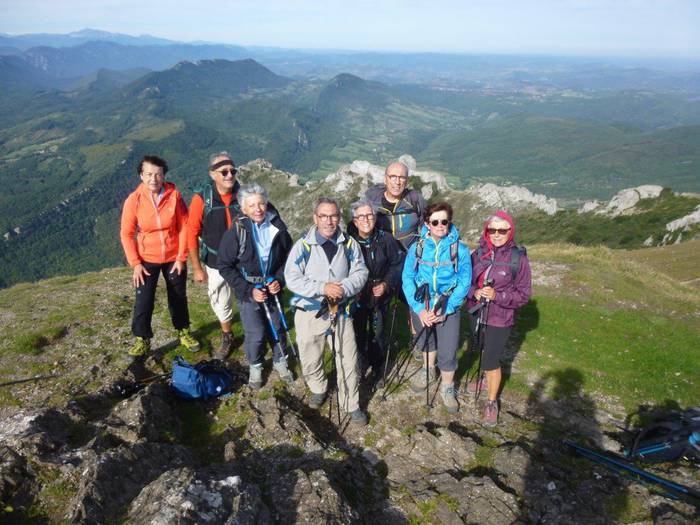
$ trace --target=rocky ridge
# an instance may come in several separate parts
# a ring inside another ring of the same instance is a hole
[[[241,167],[241,180],[257,180],[270,190],[271,199],[281,211],[294,235],[300,234],[310,223],[311,210],[315,199],[321,196],[332,196],[338,199],[343,209],[347,210],[350,203],[362,197],[369,186],[383,182],[385,168],[363,160],[357,160],[340,168],[323,179],[300,184],[298,175],[275,169],[268,161],[257,159]],[[464,190],[455,190],[450,187],[444,175],[436,172],[418,169],[415,159],[409,155],[404,155],[399,159],[409,167],[410,186],[420,190],[426,199],[442,198],[452,203],[455,210],[455,222],[459,227],[462,238],[469,242],[476,242],[481,232],[484,219],[496,209],[504,209],[517,218],[522,215],[541,213],[551,218],[567,211],[556,200],[540,194],[534,194],[524,187],[516,186],[497,186],[490,183],[474,185]],[[639,187],[622,190],[607,203],[595,201],[586,202],[577,211],[582,220],[601,218],[627,217],[646,213],[662,200],[664,189],[656,185],[644,185]],[[644,245],[663,245],[694,238],[700,229],[700,204],[694,212],[663,223],[653,222],[649,226],[654,232]]]
[[[460,393],[460,413],[450,416],[440,406],[439,394],[432,392],[434,407],[427,409],[423,394],[416,396],[404,387],[389,391],[385,400],[365,384],[360,397],[372,420],[362,429],[340,422],[327,402],[319,411],[308,408],[308,393],[300,379],[287,388],[266,371],[267,382],[259,392],[247,388],[244,359],[238,351],[228,364],[235,379],[233,394],[219,400],[195,402],[180,400],[158,376],[177,350],[169,334],[169,322],[162,295],[154,319],[154,351],[144,365],[127,364],[123,351],[129,340],[128,320],[130,308],[128,270],[119,269],[76,278],[59,278],[34,285],[34,290],[53,298],[50,304],[35,305],[25,312],[21,304],[12,304],[13,318],[2,306],[3,321],[16,326],[24,316],[56,316],[58,311],[77,309],[91,312],[88,320],[74,318],[64,332],[45,336],[41,353],[15,357],[22,374],[43,362],[46,371],[27,381],[16,375],[3,385],[0,418],[0,486],[2,522],[141,523],[389,523],[614,523],[623,518],[608,504],[612,496],[634,502],[632,516],[661,523],[689,523],[700,517],[691,505],[671,501],[587,461],[573,457],[560,442],[561,434],[603,450],[618,452],[623,444],[617,433],[621,420],[600,409],[583,390],[558,400],[547,393],[561,388],[567,373],[532,378],[529,397],[509,388],[504,391],[499,426],[492,430],[481,425],[482,397],[476,404],[472,395]],[[536,288],[560,290],[570,266],[533,263]],[[188,295],[193,309],[208,308],[205,288],[192,286]],[[693,469],[681,466],[666,476],[692,486],[696,481]],[[102,326],[115,340],[95,335],[91,327]],[[520,335],[508,347],[513,356],[520,351]],[[512,372],[522,375],[515,361]]]

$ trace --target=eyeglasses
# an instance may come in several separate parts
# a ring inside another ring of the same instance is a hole
[[[148,172],[142,172],[141,175],[147,179],[152,178],[158,179],[163,177],[165,175],[161,172],[152,172],[154,173]]]
[[[375,217],[373,213],[369,214],[365,214],[357,215],[354,218],[359,221],[364,222],[368,222],[372,220],[374,220]]]
[[[509,234],[510,228],[487,228],[487,230],[488,234],[493,235],[497,233],[500,235],[505,235]]]
[[[406,176],[391,175],[387,175],[388,179],[393,182],[395,183],[399,182],[403,182],[404,183],[408,181],[408,177]]]
[[[340,215],[339,214],[335,214],[331,215],[319,214],[321,215],[317,215],[318,219],[323,222],[331,221],[332,222],[338,221],[340,219]]]
[[[443,220],[434,220],[430,221],[430,224],[435,227],[436,227],[441,224],[441,225],[446,226],[450,223],[450,221],[446,219],[441,219]]]
[[[216,171],[216,173],[218,173],[224,177],[228,176],[229,175],[234,176],[237,174],[238,170],[234,168],[235,169]]]

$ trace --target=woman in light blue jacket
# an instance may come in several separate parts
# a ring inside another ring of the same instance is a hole
[[[402,286],[409,305],[412,322],[418,333],[417,348],[424,350],[423,370],[417,374],[410,387],[416,392],[422,392],[438,379],[435,369],[436,361],[441,373],[441,396],[448,413],[456,413],[458,409],[454,385],[454,374],[457,368],[456,352],[458,347],[460,320],[459,310],[465,300],[471,281],[471,263],[469,249],[459,241],[459,232],[452,223],[453,209],[448,202],[430,204],[425,211],[420,238],[408,251],[402,275]]]

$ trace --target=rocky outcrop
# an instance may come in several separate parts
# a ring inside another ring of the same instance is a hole
[[[115,520],[122,513],[125,506],[140,493],[143,487],[166,471],[194,463],[194,458],[190,450],[183,446],[158,443],[139,443],[131,446],[121,446],[101,454],[93,452],[86,456],[78,490],[69,507],[69,520],[73,523],[103,523]]]
[[[700,224],[700,205],[696,209],[696,210],[685,216],[670,222],[666,224],[666,230],[671,233],[675,232],[679,230],[685,231],[692,226]]]
[[[597,201],[589,201],[583,204],[578,213],[588,213],[593,212],[614,217],[620,215],[633,213],[636,206],[640,200],[647,199],[658,198],[663,190],[663,186],[653,185],[642,185],[637,187],[624,189],[617,193],[608,203],[604,205]]]
[[[359,181],[359,188],[358,197],[366,191],[367,187],[384,181],[384,168],[363,160],[355,160],[353,163],[343,166],[338,170],[325,178],[324,182],[328,184],[335,193],[342,194]],[[409,169],[409,176],[418,178],[421,182],[421,189],[434,183],[438,191],[445,191],[449,189],[444,175],[431,171],[417,170],[415,159],[409,155],[403,155],[398,160],[404,163]]]
[[[168,395],[166,384],[156,383],[149,386],[128,399],[116,405],[103,424],[106,431],[116,438],[129,443],[134,443],[138,441],[165,442],[178,441],[182,438],[181,420],[176,416],[174,404]]]
[[[245,482],[237,475],[214,469],[195,471],[186,467],[166,472],[145,487],[129,506],[128,516],[131,523],[146,524],[165,524],[176,523],[184,525],[207,524],[213,525],[228,524],[252,525],[273,523],[268,508],[262,500],[262,494],[257,486]]]
[[[522,210],[529,207],[541,210],[550,215],[555,214],[559,208],[556,199],[550,198],[540,194],[534,194],[524,187],[518,186],[497,186],[491,183],[480,185],[467,189],[466,191],[478,198],[479,202],[471,208],[475,210],[480,208],[501,209],[512,211]]]

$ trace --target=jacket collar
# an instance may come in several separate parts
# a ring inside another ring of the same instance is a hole
[[[312,225],[309,229],[304,237],[305,242],[310,245],[318,245],[316,238],[316,233],[317,229],[315,225]],[[338,231],[338,235],[336,239],[337,244],[344,243],[346,239],[345,235],[342,229],[339,226]]]

